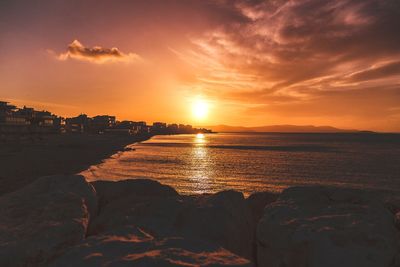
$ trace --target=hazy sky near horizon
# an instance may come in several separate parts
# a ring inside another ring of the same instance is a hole
[[[19,105],[25,104],[66,116],[76,115],[82,112],[92,115],[101,114],[114,114],[120,119],[190,123],[196,125],[228,124],[250,126],[276,124],[309,124],[386,131],[400,131],[400,0],[293,0],[289,1],[229,0],[148,0],[144,1],[110,0],[46,0],[38,1],[2,0],[0,6],[0,97]],[[192,105],[199,97],[209,104],[208,116],[200,121],[191,115]]]

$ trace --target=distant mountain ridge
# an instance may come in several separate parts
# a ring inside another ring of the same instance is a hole
[[[360,132],[359,130],[351,129],[341,129],[330,126],[324,126],[302,125],[303,126],[297,125],[272,125],[268,126],[248,127],[240,126],[218,125],[212,126],[202,126],[215,132],[277,132],[288,133],[292,132],[299,133],[335,133],[342,132],[340,133],[349,132]]]

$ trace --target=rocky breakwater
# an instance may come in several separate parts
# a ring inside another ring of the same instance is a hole
[[[267,206],[257,228],[257,254],[259,266],[282,267],[306,267],[357,267],[394,267],[400,266],[399,230],[396,226],[396,210],[400,207],[395,199],[386,200],[385,195],[361,190],[325,187],[296,187],[285,190],[280,196],[277,201]]]
[[[0,266],[39,266],[48,262],[62,254],[67,247],[75,245],[85,239],[90,219],[97,210],[97,204],[96,193],[93,187],[85,181],[83,177],[77,176],[57,176],[55,177],[43,177],[19,190],[0,197]]]
[[[289,188],[279,195],[266,192],[256,193],[245,199],[241,193],[234,191],[224,191],[214,194],[183,196],[170,187],[151,180],[136,179],[115,182],[105,181],[88,182],[81,176],[52,176],[41,178],[19,190],[0,197],[0,266],[182,266],[287,266],[360,266],[399,267],[398,227],[400,218],[400,202],[395,198],[386,200],[375,194],[357,190],[317,187]]]
[[[233,250],[250,256],[248,251],[251,235],[245,218],[247,209],[243,196],[235,191],[208,196],[186,197],[181,196],[172,188],[150,180],[131,180],[116,182],[99,182],[89,183],[81,176],[53,176],[42,178],[19,190],[0,197],[0,267],[13,266],[252,266],[249,260],[234,254]]]

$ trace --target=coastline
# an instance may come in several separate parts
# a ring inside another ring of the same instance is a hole
[[[400,267],[400,199],[398,195],[372,190],[318,185],[289,187],[280,192],[255,192],[247,196],[240,191],[224,190],[213,193],[187,195],[181,194],[173,187],[148,179],[138,179],[111,181],[88,181],[78,173],[124,149],[131,144],[147,140],[153,136],[121,136],[75,134],[55,136],[29,143],[8,143],[0,147],[0,183],[0,266],[105,266],[110,263],[117,267],[129,262],[133,266],[230,266],[288,267],[309,266],[317,267],[334,266],[352,267],[356,266],[389,267]]]
[[[119,151],[123,151],[128,145],[143,141],[150,139],[153,135],[132,136],[110,135],[70,134],[63,134],[59,135],[51,135],[47,136],[42,139],[29,142],[20,142],[16,141],[3,143],[0,146],[0,196],[7,193],[17,190],[40,177],[59,174],[68,175],[79,173],[109,157]]]

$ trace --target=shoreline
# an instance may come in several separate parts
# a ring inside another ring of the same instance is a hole
[[[42,139],[29,142],[19,142],[17,141],[2,143],[0,147],[0,179],[0,196],[7,193],[17,190],[39,178],[45,176],[60,174],[66,175],[70,175],[82,172],[92,166],[100,163],[117,152],[122,151],[129,145],[150,139],[153,135],[131,136],[105,135],[77,134],[62,134],[58,135],[49,135]]]

